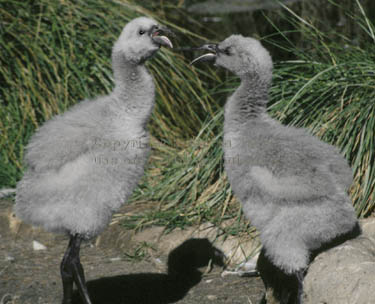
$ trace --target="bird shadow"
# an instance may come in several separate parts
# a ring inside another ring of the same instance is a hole
[[[224,266],[224,254],[216,248],[206,239],[202,239],[192,238],[184,242],[169,253],[168,258],[168,272],[163,274],[161,273],[142,273],[122,275],[97,279],[87,282],[87,287],[93,304],[105,303],[108,304],[121,304],[125,303],[130,304],[134,303],[141,304],[162,304],[173,303],[183,298],[191,288],[200,282],[203,274],[198,268],[208,265],[211,260],[213,264]],[[77,291],[74,292],[73,299],[73,304],[78,304],[82,303]]]

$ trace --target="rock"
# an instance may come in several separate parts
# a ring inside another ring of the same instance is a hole
[[[33,248],[35,251],[46,250],[47,248],[47,247],[39,242],[34,240],[33,243]]]
[[[126,230],[121,226],[116,224],[117,225],[111,225],[106,228],[95,240],[95,246],[102,248],[115,248],[123,250],[127,250],[131,248],[132,244],[131,240],[133,236],[133,232]]]
[[[207,295],[207,299],[211,301],[213,301],[217,300],[217,296],[213,295]]]
[[[12,256],[8,256],[10,255],[7,256],[3,259],[7,262],[14,262],[15,260],[16,259]]]
[[[363,234],[370,237],[375,238],[375,218],[370,218],[361,221],[361,225]]]
[[[363,220],[361,222],[363,234],[355,239],[347,241],[339,246],[333,248],[324,252],[317,256],[310,266],[304,281],[304,286],[305,298],[304,303],[309,304],[367,304],[374,303],[375,277],[375,218]]]

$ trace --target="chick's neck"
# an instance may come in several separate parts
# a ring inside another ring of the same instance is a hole
[[[257,75],[243,75],[241,78],[241,84],[229,98],[225,106],[225,119],[239,122],[240,123],[244,123],[252,119],[261,118],[266,112],[266,107],[269,97],[268,91],[270,83],[262,79]]]

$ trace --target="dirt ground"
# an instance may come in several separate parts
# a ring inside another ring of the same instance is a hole
[[[132,256],[134,251],[118,248],[118,246],[95,246],[95,243],[83,243],[81,251],[81,261],[84,268],[89,291],[94,303],[109,304],[183,303],[188,304],[198,303],[203,304],[246,304],[257,303],[261,300],[264,290],[263,285],[259,277],[251,278],[242,278],[235,276],[220,276],[223,268],[217,264],[209,271],[207,266],[210,260],[220,264],[221,262],[216,251],[206,239],[191,239],[175,248],[167,255],[160,255],[156,252],[149,254],[140,255],[136,258],[129,259],[129,251]],[[0,201],[0,304],[48,304],[61,303],[62,295],[62,289],[59,270],[59,265],[67,244],[67,238],[63,236],[56,236],[42,232],[30,233],[30,229],[20,229],[16,235],[10,231],[14,223],[8,220],[11,206],[9,202]],[[33,250],[33,240],[37,240],[47,246],[47,250]],[[74,303],[81,303],[76,293]]]

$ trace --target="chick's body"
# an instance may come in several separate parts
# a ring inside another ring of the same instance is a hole
[[[17,195],[16,214],[28,222],[42,226],[48,231],[78,233],[87,237],[91,237],[101,232],[107,225],[112,215],[129,197],[143,173],[144,167],[149,154],[148,141],[148,132],[137,116],[138,113],[133,113],[119,100],[114,96],[110,96],[94,100],[87,100],[73,107],[65,113],[52,119],[42,126],[31,140],[27,148],[26,163],[29,167],[22,180],[17,187]],[[146,96],[137,96],[132,102],[149,103],[148,113],[142,115],[149,115],[152,109],[153,93]],[[148,93],[152,92],[153,85],[147,84],[150,89]]]
[[[351,169],[335,147],[320,141],[302,129],[284,126],[265,115],[261,114],[259,118],[252,119],[245,123],[238,123],[226,119],[224,127],[224,148],[225,168],[231,185],[235,194],[242,203],[244,213],[258,229],[262,243],[270,259],[287,273],[306,268],[309,262],[310,252],[318,248],[338,236],[351,230],[357,221],[351,202],[346,192],[351,183]]]
[[[112,64],[114,73],[115,87],[111,94],[93,99],[80,102],[62,114],[54,117],[41,126],[31,139],[26,149],[25,162],[27,169],[22,180],[17,184],[15,212],[17,216],[29,223],[41,226],[51,232],[66,232],[72,235],[78,234],[84,238],[90,238],[100,233],[108,224],[112,215],[129,197],[143,173],[149,152],[149,137],[146,125],[154,105],[155,87],[152,77],[147,70],[143,62],[159,49],[160,45],[154,42],[153,39],[168,39],[154,34],[157,23],[152,19],[141,17],[134,20],[125,27],[112,52]]]

